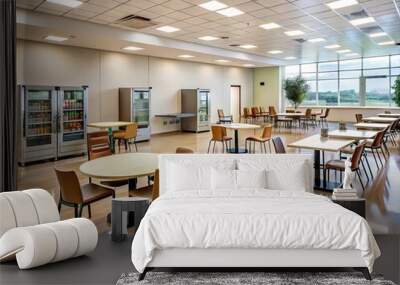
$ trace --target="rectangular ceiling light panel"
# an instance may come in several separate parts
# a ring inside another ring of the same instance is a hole
[[[73,0],[47,0],[47,2],[54,4],[56,4],[69,7],[72,8],[76,8],[82,4],[82,2],[81,1]]]

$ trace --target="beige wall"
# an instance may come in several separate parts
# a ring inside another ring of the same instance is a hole
[[[274,106],[278,109],[280,105],[281,84],[280,67],[264,67],[254,69],[254,80],[253,84],[254,92],[254,104],[258,106]],[[264,82],[264,86],[260,86],[260,82]]]
[[[118,87],[152,87],[151,110],[151,120],[152,134],[180,129],[178,124],[163,125],[162,119],[153,117],[157,114],[180,112],[180,101],[179,90],[183,88],[209,88],[211,92],[211,121],[217,121],[216,108],[222,108],[229,112],[230,108],[230,85],[242,85],[242,102],[244,106],[253,104],[253,71],[249,69],[223,66],[159,58],[75,47],[48,44],[36,42],[18,40],[17,45],[17,64],[18,84],[72,86],[89,85],[88,122],[118,120]]]

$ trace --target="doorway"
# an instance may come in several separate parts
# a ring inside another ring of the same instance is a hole
[[[231,85],[230,90],[230,114],[231,114],[233,118],[233,122],[240,122],[240,118],[241,118],[240,114],[241,108],[241,86],[239,85]]]

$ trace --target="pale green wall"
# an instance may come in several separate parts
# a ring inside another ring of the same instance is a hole
[[[264,67],[262,68],[254,68],[253,84],[254,100],[254,105],[267,107],[268,106],[275,106],[278,111],[280,104],[281,84],[280,67]],[[261,86],[260,82],[264,82],[265,86]]]

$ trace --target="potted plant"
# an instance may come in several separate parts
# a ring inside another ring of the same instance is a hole
[[[394,84],[392,88],[393,88],[394,92],[394,96],[393,99],[396,104],[400,107],[400,76],[397,76],[397,77]]]
[[[309,85],[307,84],[305,79],[304,79],[300,76],[297,77],[293,79],[285,79],[283,85],[283,90],[284,88],[286,94],[286,98],[291,102],[295,109],[303,102],[309,89]]]

